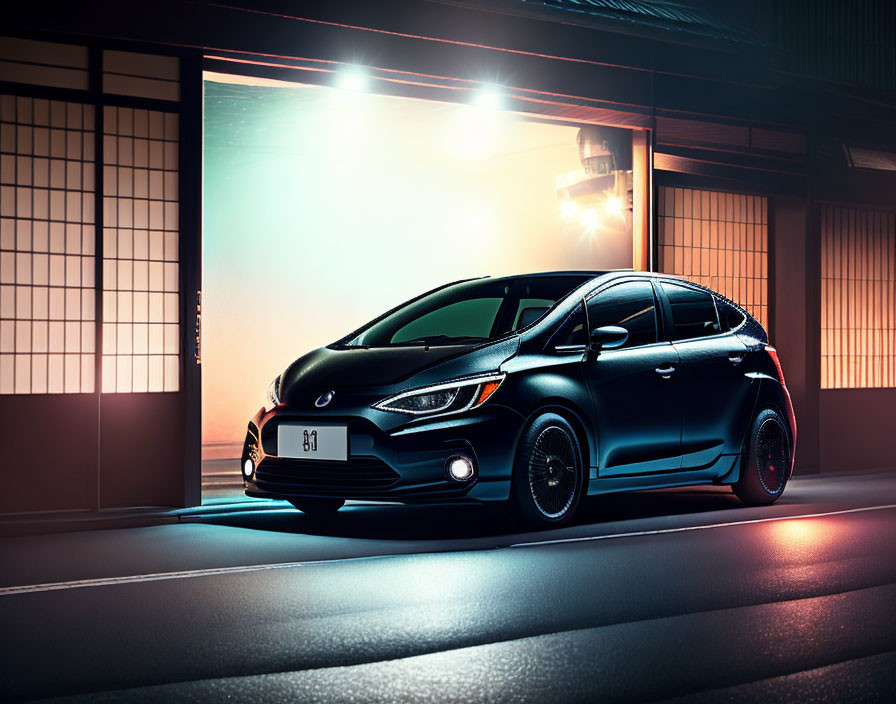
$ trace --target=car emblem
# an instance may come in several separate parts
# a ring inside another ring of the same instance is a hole
[[[319,396],[315,401],[314,405],[319,408],[322,408],[328,405],[332,400],[335,394],[335,392],[331,390]]]

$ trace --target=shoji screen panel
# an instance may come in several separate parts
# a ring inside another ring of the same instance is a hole
[[[830,206],[824,206],[821,211],[821,363],[821,385],[823,389],[896,387],[896,214]]]
[[[178,117],[175,113],[107,106],[104,111],[103,244],[103,391],[120,393],[178,391],[180,387],[179,250],[178,199]]]
[[[197,134],[197,112],[186,120],[181,102],[181,58],[111,50],[86,38],[81,46],[0,36],[0,398],[0,441],[7,447],[28,448],[29,481],[12,483],[0,496],[0,514],[63,510],[90,510],[121,506],[179,506],[199,500],[198,448],[195,472],[185,462],[187,395],[183,391],[180,206],[180,132],[184,125]],[[198,206],[199,191],[196,182],[188,192],[192,214]],[[190,144],[193,155],[199,155],[201,139]],[[191,58],[191,72],[200,66]]]
[[[0,98],[0,394],[87,393],[94,391],[95,316],[94,107],[86,104],[3,94]]]
[[[743,306],[764,326],[768,327],[768,202],[766,197],[705,190],[660,186],[658,193],[659,271],[679,275],[717,291]]]

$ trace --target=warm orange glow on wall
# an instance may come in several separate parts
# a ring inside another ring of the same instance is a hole
[[[768,247],[767,197],[683,188],[660,187],[658,193],[659,271],[679,275],[717,291],[743,306],[764,326],[768,325],[767,275]]]
[[[826,206],[821,209],[821,385],[822,389],[896,387],[896,213]]]
[[[106,106],[104,110],[103,239],[103,332],[102,392],[157,392],[178,390],[180,370],[178,181],[178,116],[173,113]]]
[[[0,394],[83,393],[94,391],[95,341],[94,109],[91,105],[3,94],[0,98]]]

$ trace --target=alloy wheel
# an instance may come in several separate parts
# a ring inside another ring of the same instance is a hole
[[[567,431],[557,426],[550,426],[541,431],[534,444],[529,464],[529,487],[533,501],[538,510],[547,518],[558,518],[567,512],[575,499],[578,481],[578,458],[575,446]]]
[[[778,494],[785,483],[789,457],[789,453],[786,435],[780,423],[774,418],[767,418],[761,423],[756,436],[755,454],[756,466],[761,484],[766,491],[772,495]]]

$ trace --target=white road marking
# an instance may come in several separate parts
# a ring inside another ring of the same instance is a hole
[[[177,571],[123,576],[5,587],[0,588],[0,597],[23,594],[147,582],[287,569],[336,563],[413,555],[414,553],[391,554],[278,563],[273,563]],[[520,548],[549,545],[667,534],[770,522],[811,518],[817,518],[872,511],[896,509],[896,503],[818,513],[771,517],[730,522],[590,536],[524,542],[511,544],[507,548]]]
[[[189,578],[271,570],[285,569],[356,560],[365,558],[337,558],[329,560],[306,561],[249,565],[189,570],[103,578],[98,578],[70,581],[6,587],[0,588],[0,596],[82,588]]]
[[[584,542],[629,537],[656,535],[751,524],[798,519],[826,517],[847,514],[896,508],[895,504],[863,507],[811,514],[803,514],[736,521],[724,523],[689,526],[593,536],[588,536],[516,543],[508,547],[515,548],[543,545]]]

